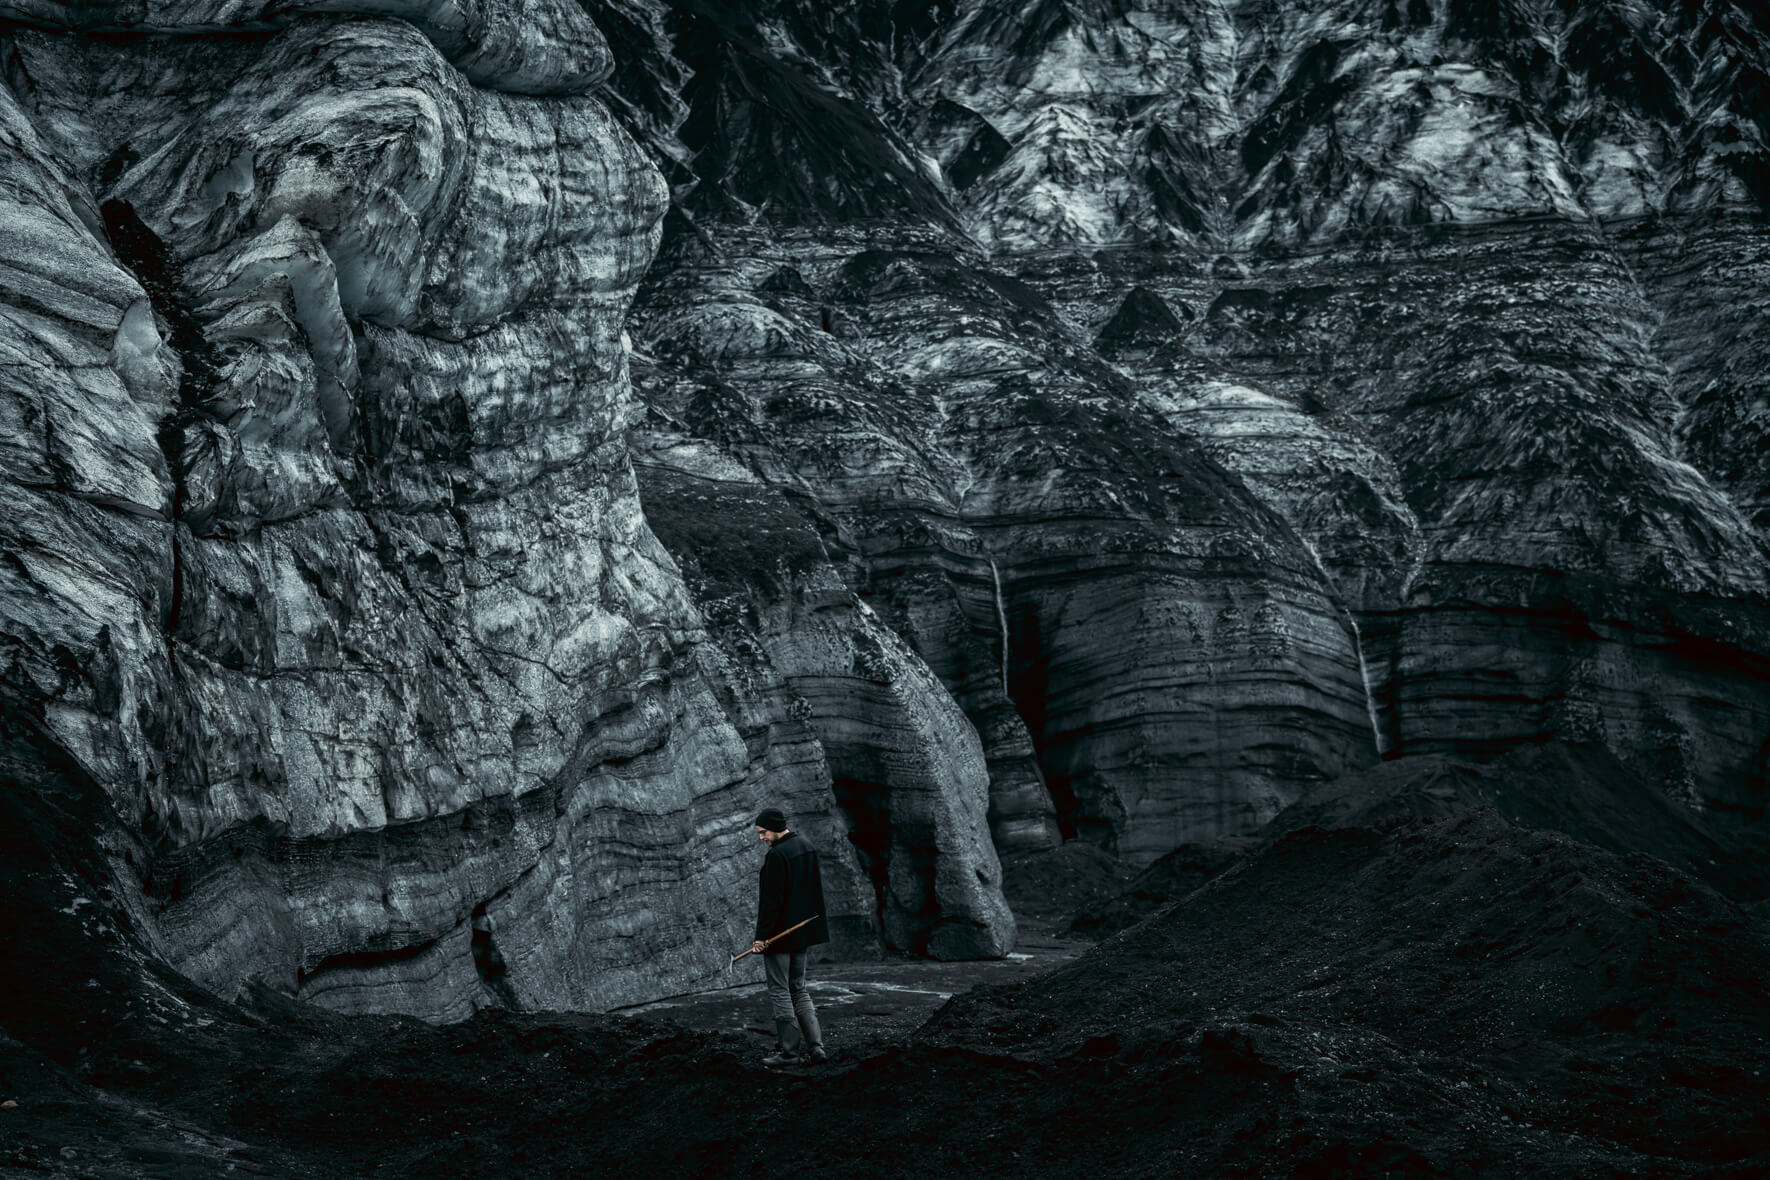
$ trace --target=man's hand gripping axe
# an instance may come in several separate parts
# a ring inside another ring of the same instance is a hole
[[[813,921],[822,915],[814,915],[762,942],[764,949],[781,939]],[[728,967],[728,971],[734,969],[736,961],[756,952],[753,948],[740,953],[732,955]]]

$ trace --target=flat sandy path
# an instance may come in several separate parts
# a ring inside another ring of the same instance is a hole
[[[885,959],[809,964],[809,984],[831,1055],[905,1036],[955,994],[981,984],[1007,984],[1047,971],[1077,957],[1092,944],[1059,936],[1057,924],[1020,917],[1016,947],[1005,960],[947,962],[893,957]],[[616,1014],[666,1019],[698,1030],[746,1033],[762,1052],[772,1047],[773,1031],[762,979],[762,965],[752,957],[736,965],[734,986],[691,993],[615,1010]]]

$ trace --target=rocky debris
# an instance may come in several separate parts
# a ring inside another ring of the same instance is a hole
[[[1740,832],[1724,821],[1716,825],[1669,799],[1659,785],[1635,776],[1605,748],[1593,744],[1553,742],[1515,748],[1489,764],[1433,755],[1400,760],[1318,787],[1255,834],[1176,848],[1143,871],[1116,898],[1076,914],[1068,929],[1073,934],[1103,939],[1173,905],[1278,835],[1306,827],[1374,826],[1453,815],[1469,808],[1486,808],[1525,828],[1560,833],[1586,845],[1620,855],[1643,852],[1706,884],[1750,910],[1760,908],[1770,893],[1770,878],[1763,869],[1769,851],[1761,834]]]
[[[1275,821],[1273,831],[1310,826],[1380,826],[1403,815],[1423,819],[1439,809],[1489,808],[1519,826],[1557,833],[1617,855],[1644,854],[1704,883],[1733,901],[1749,906],[1770,895],[1763,834],[1740,830],[1725,817],[1696,814],[1668,799],[1658,783],[1634,775],[1603,747],[1592,743],[1551,742],[1517,748],[1492,763],[1476,763],[1437,756],[1400,761],[1342,783],[1326,784]]]

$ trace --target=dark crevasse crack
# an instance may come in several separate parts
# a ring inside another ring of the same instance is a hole
[[[874,893],[874,919],[879,929],[884,931],[891,852],[890,788],[837,775],[832,782],[832,789],[847,830],[847,838],[854,847]]]
[[[1004,693],[1024,723],[1053,809],[1063,842],[1085,837],[1092,843],[1109,846],[1112,839],[1110,821],[1092,813],[1072,785],[1072,776],[1062,772],[1051,759],[1051,740],[1048,711],[1052,689],[1050,652],[1042,645],[1041,623],[1036,607],[1015,603],[1013,612],[1003,608],[1001,625],[1004,629]]]
[[[371,969],[415,959],[435,946],[438,940],[434,938],[408,945],[385,950],[366,950],[341,952],[326,956],[311,970],[303,970],[298,973],[298,983],[303,984],[321,974],[335,969]]]
[[[155,433],[173,485],[169,589],[159,614],[173,696],[148,730],[149,740],[164,760],[165,783],[170,784],[187,775],[197,782],[203,778],[201,744],[193,730],[195,709],[177,652],[177,638],[183,621],[186,555],[179,531],[190,526],[185,518],[189,499],[186,442],[192,426],[207,415],[204,407],[218,381],[213,351],[181,293],[182,273],[163,240],[145,224],[128,201],[112,198],[99,206],[105,232],[118,260],[140,282],[158,322],[168,330],[164,342],[176,351],[182,369],[176,402]],[[150,820],[164,840],[176,809],[167,806],[158,821]],[[145,801],[148,817],[155,815],[151,794]]]
[[[157,439],[174,482],[173,517],[175,524],[182,519],[187,496],[184,457],[185,430],[203,414],[201,408],[215,385],[217,372],[211,349],[195,317],[180,295],[181,272],[161,239],[140,218],[129,201],[114,198],[103,201],[100,210],[107,236],[120,263],[130,271],[142,286],[158,319],[170,327],[169,343],[180,358],[182,373],[176,406],[158,428]],[[176,528],[173,537],[172,592],[163,620],[168,645],[172,644],[179,624],[183,592],[183,563]]]
[[[507,965],[495,941],[493,923],[488,913],[488,906],[494,898],[479,902],[472,911],[471,920],[472,931],[471,951],[477,973],[486,989],[494,995],[505,1008],[518,1012],[523,1009],[509,980]]]
[[[113,198],[100,205],[106,232],[119,260],[141,284],[155,311],[171,328],[170,342],[185,365],[179,395],[180,407],[194,409],[204,401],[215,384],[216,372],[210,347],[195,316],[180,294],[182,273],[158,235],[142,221],[129,201]]]

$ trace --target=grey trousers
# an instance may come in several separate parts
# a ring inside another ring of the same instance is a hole
[[[797,1052],[803,1043],[807,1051],[823,1049],[821,1033],[815,1009],[805,981],[806,953],[763,954],[767,994],[781,1049],[787,1052]]]

